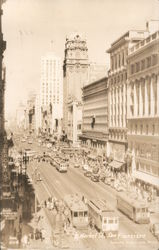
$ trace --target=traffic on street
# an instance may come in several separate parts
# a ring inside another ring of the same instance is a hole
[[[142,193],[129,176],[129,178],[123,173],[118,173],[118,179],[108,166],[104,159],[90,158],[90,152],[86,153],[83,147],[71,147],[65,142],[57,141],[52,145],[41,138],[32,138],[29,136],[21,139],[21,135],[15,135],[15,144],[13,154],[18,167],[21,158],[28,157],[26,173],[35,190],[35,195],[39,209],[43,209],[51,229],[50,236],[53,246],[70,246],[80,241],[85,250],[89,246],[99,249],[101,245],[107,244],[112,249],[122,249],[123,243],[127,249],[131,249],[132,244],[137,246],[141,249],[155,249],[158,245],[158,229],[157,224],[152,223],[154,217],[158,213],[156,204],[156,211],[151,210],[156,201],[154,197]]]

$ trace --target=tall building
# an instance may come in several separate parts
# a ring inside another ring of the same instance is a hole
[[[80,137],[82,141],[82,143],[90,148],[96,153],[103,155],[104,153],[106,156],[108,137],[108,92],[107,77],[103,78],[95,81],[83,87],[83,105],[82,134]]]
[[[5,122],[4,113],[4,103],[5,85],[5,68],[3,64],[3,55],[4,51],[6,48],[6,43],[3,39],[2,26],[2,16],[3,12],[2,7],[2,3],[5,1],[0,0],[0,178],[2,178],[2,169],[4,166],[4,161],[5,161],[3,153],[4,153],[4,145],[6,137],[5,130],[5,125],[4,120]],[[0,183],[2,183],[1,180],[3,179],[0,179]]]
[[[115,162],[121,162],[121,167],[125,160],[125,154],[127,150],[127,91],[127,65],[128,49],[141,40],[143,40],[145,36],[149,32],[132,30],[127,32],[110,45],[112,46],[110,48],[107,52],[110,54],[110,64],[111,64],[109,72],[109,78],[108,82],[109,86],[109,106],[110,104],[109,111],[109,139],[108,156],[112,156],[114,160],[114,167],[119,167],[119,164]]]
[[[5,129],[5,117],[4,113],[5,113],[4,109],[5,103],[5,68],[3,64],[3,55],[4,51],[6,48],[6,43],[3,39],[2,26],[2,16],[3,12],[2,8],[3,0],[0,0],[0,226],[1,226],[3,222],[3,228],[0,228],[1,234],[1,242],[3,242],[4,236],[8,237],[9,237],[9,229],[13,229],[12,225],[14,224],[14,221],[17,217],[17,209],[15,205],[15,195],[10,191],[12,191],[11,184],[11,169],[9,165],[8,164],[8,144],[7,137]],[[4,235],[4,231],[6,231],[8,235]]]
[[[66,38],[65,49],[65,55],[63,68],[64,72],[64,106],[63,115],[64,113],[63,122],[63,128],[67,134],[68,138],[71,142],[76,143],[79,139],[79,134],[81,133],[81,129],[77,129],[81,126],[82,116],[82,112],[80,112],[81,108],[82,94],[82,88],[87,81],[88,83],[88,75],[89,71],[88,70],[89,66],[88,59],[88,51],[86,41],[82,36],[77,33],[75,33]],[[77,119],[74,118],[72,114],[76,113],[72,110],[78,110],[81,115],[77,117]]]
[[[41,118],[42,114],[40,104],[40,97],[39,92],[36,96],[35,103],[35,133],[38,135],[40,133],[42,125],[41,124],[42,119]]]
[[[41,119],[41,124],[43,132],[46,132],[52,134],[54,130],[55,131],[59,131],[59,125],[63,116],[63,85],[62,68],[62,64],[61,59],[53,54],[49,54],[41,58],[41,74],[40,95],[40,99]]]
[[[157,31],[131,48],[129,49],[128,62],[128,123],[128,145],[129,149],[132,153],[132,174],[139,182],[144,184],[153,186],[158,189],[159,194],[159,181],[158,183],[159,175],[159,51],[158,47],[159,43],[159,31]]]
[[[27,103],[27,107],[26,105],[27,111],[26,111],[27,113],[27,119],[28,127],[27,125],[30,134],[34,132],[35,130],[35,105],[36,95],[33,91],[29,93]]]

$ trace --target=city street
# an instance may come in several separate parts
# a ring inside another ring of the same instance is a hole
[[[51,166],[50,163],[41,161],[33,160],[28,164],[27,171],[28,175],[32,176],[35,169],[37,168],[43,181],[37,181],[35,185],[36,194],[39,200],[39,202],[43,202],[48,199],[48,197],[55,197],[59,199],[63,199],[65,195],[70,194],[79,193],[83,195],[88,199],[95,198],[103,199],[107,201],[116,212],[119,217],[119,233],[117,238],[100,239],[100,237],[97,239],[90,239],[89,235],[91,231],[91,234],[96,233],[90,229],[89,229],[87,233],[87,237],[85,239],[81,239],[83,244],[84,244],[85,248],[89,247],[92,249],[104,249],[104,245],[106,242],[111,249],[123,249],[124,245],[125,249],[135,249],[135,246],[137,246],[141,249],[157,249],[158,243],[149,230],[149,224],[140,225],[135,223],[129,219],[124,215],[116,209],[116,192],[112,187],[108,186],[101,182],[97,183],[92,182],[89,178],[85,177],[81,168],[77,169],[73,168],[73,161],[69,166],[68,173],[61,173],[57,171],[55,167]],[[48,151],[44,146],[42,150],[38,145],[36,141],[34,144],[29,145],[29,148],[36,151],[38,155]],[[46,210],[47,217],[53,228],[54,226],[52,212]],[[19,147],[24,148],[28,148],[27,144],[22,143]],[[78,232],[80,237],[81,232]]]

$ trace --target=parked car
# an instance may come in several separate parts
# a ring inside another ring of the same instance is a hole
[[[74,168],[79,168],[80,166],[80,164],[79,163],[75,163],[74,166]]]
[[[157,239],[159,242],[159,221],[151,223],[150,224],[150,231]]]
[[[86,164],[85,163],[82,167],[83,170],[86,171],[89,169],[89,166]]]
[[[92,175],[92,169],[90,167],[88,170],[84,172],[84,175],[87,177],[91,177]]]
[[[92,173],[91,178],[91,180],[95,182],[99,182],[99,178],[101,176],[97,173],[98,174]]]
[[[60,172],[67,172],[67,168],[68,170],[67,165],[66,163],[59,163],[56,165],[56,169]]]

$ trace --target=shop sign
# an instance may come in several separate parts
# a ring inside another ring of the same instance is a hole
[[[17,212],[11,212],[7,210],[3,209],[1,215],[5,217],[6,220],[15,220],[17,217]]]

